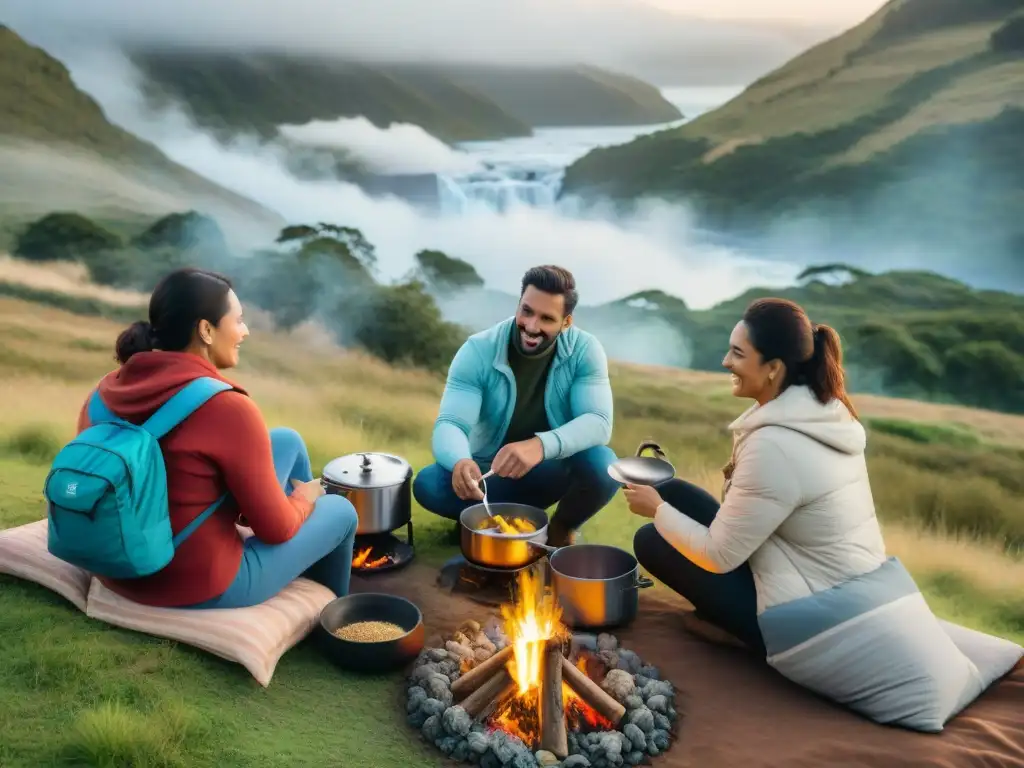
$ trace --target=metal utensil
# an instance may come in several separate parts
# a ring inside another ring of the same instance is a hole
[[[675,477],[675,468],[668,460],[660,445],[651,441],[644,441],[637,449],[635,457],[622,458],[608,466],[608,474],[614,479],[621,484],[657,486]],[[655,456],[642,456],[644,450],[651,450]]]
[[[489,517],[494,517],[489,505],[487,495],[487,488],[486,479],[494,474],[494,470],[490,470],[482,476],[479,482],[483,493],[483,497],[482,502]]]
[[[496,503],[491,505],[493,513],[504,517],[529,520],[537,529],[531,533],[510,534],[498,533],[488,530],[480,530],[480,525],[486,520],[489,513],[481,503],[464,508],[460,516],[460,542],[463,556],[474,565],[492,568],[515,569],[527,566],[537,561],[547,553],[552,553],[562,548],[546,545],[548,520],[546,511],[536,507],[515,503]]]

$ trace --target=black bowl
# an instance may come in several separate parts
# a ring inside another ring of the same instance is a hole
[[[319,644],[327,656],[340,667],[359,672],[379,673],[400,668],[414,660],[423,648],[425,640],[425,629],[421,612],[415,604],[401,597],[380,593],[360,593],[337,598],[326,605],[321,611],[318,632]],[[406,630],[406,634],[393,640],[378,642],[360,642],[345,640],[332,633],[343,626],[360,621],[381,621],[394,623]]]

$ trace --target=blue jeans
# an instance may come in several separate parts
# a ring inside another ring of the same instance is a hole
[[[634,553],[641,566],[657,579],[691,602],[700,617],[728,632],[762,654],[766,653],[757,618],[757,597],[752,573],[749,564],[745,563],[729,573],[718,574],[707,571],[690,561],[659,534],[652,522],[638,529],[634,537]],[[658,487],[660,497],[681,513],[706,526],[710,526],[720,507],[719,502],[703,489],[680,479],[673,479]]]
[[[563,533],[576,530],[609,502],[621,487],[608,475],[607,467],[618,459],[608,446],[596,446],[565,459],[543,461],[523,477],[517,480],[493,476],[487,479],[488,501],[498,503],[519,503],[546,509],[557,502],[558,506],[551,520],[552,528]],[[478,502],[461,500],[452,488],[452,473],[434,463],[420,471],[414,480],[413,494],[417,502],[428,511],[456,521],[463,509]],[[485,472],[490,468],[482,464],[481,469]]]
[[[251,536],[244,544],[242,560],[236,577],[226,591],[216,598],[190,607],[204,609],[239,608],[260,604],[271,598],[300,576],[305,575],[329,588],[338,596],[345,596],[349,590],[354,539],[358,524],[357,514],[351,503],[340,495],[329,494],[318,498],[312,513],[292,538],[280,544],[267,544]],[[291,493],[290,479],[308,481],[313,478],[307,448],[300,435],[292,429],[274,428],[270,433],[274,465],[279,483],[286,493]]]

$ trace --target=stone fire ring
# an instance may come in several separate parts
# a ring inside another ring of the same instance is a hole
[[[407,721],[425,739],[453,760],[478,764],[484,768],[605,768],[646,764],[669,747],[678,715],[674,706],[675,690],[671,683],[660,679],[658,668],[645,664],[634,652],[619,647],[617,639],[609,634],[594,635],[576,634],[572,636],[569,661],[574,663],[582,651],[594,654],[609,671],[600,687],[626,708],[618,730],[588,732],[568,731],[568,756],[561,761],[548,751],[533,752],[521,739],[474,719],[455,701],[450,686],[459,678],[464,658],[471,669],[508,646],[499,618],[493,616],[483,626],[470,620],[451,636],[432,640],[416,660],[407,684]]]

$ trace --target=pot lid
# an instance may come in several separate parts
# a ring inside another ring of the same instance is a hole
[[[635,456],[622,458],[611,464],[608,468],[608,474],[620,484],[646,485],[655,486],[663,483],[675,476],[675,468],[667,459],[659,446],[655,443],[645,442],[639,447]],[[645,449],[652,449],[656,456],[645,456],[641,455]]]
[[[322,474],[324,481],[340,486],[351,488],[381,488],[399,485],[407,480],[411,474],[411,465],[400,457],[385,453],[366,452],[346,455],[333,460],[325,466]]]

